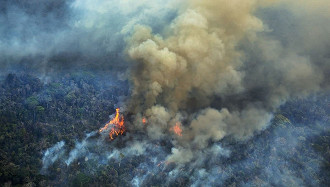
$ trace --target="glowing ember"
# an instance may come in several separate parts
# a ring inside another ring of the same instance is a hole
[[[117,108],[115,117],[102,128],[98,131],[101,132],[102,132],[106,130],[111,125],[113,125],[111,131],[110,129],[109,136],[111,140],[115,139],[113,137],[114,135],[118,136],[119,134],[122,135],[125,131],[124,121],[124,117],[119,113],[119,108]]]
[[[180,136],[182,136],[182,134],[181,123],[179,122],[177,122],[175,126],[170,129],[172,131],[176,134]]]
[[[172,162],[166,161],[160,161],[157,165],[157,167],[159,167],[163,165],[164,166],[168,165]]]
[[[147,123],[147,119],[146,118],[142,118],[142,123],[145,124]]]

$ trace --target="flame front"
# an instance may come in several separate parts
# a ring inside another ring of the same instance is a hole
[[[181,123],[179,122],[177,122],[175,126],[173,126],[170,130],[172,131],[179,136],[183,136],[182,135]]]
[[[106,130],[111,125],[113,125],[112,129],[110,130],[109,135],[110,139],[112,140],[115,138],[112,136],[117,135],[115,136],[121,135],[125,132],[124,119],[124,118],[119,112],[119,110],[121,109],[117,108],[115,117],[102,128],[99,131],[100,133]]]

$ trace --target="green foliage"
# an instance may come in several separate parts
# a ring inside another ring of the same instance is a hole
[[[82,139],[85,134],[102,126],[108,119],[108,115],[115,112],[110,109],[117,101],[113,95],[125,95],[126,91],[113,86],[106,87],[97,81],[95,76],[84,73],[75,73],[77,74],[64,76],[49,83],[42,85],[38,79],[30,76],[21,76],[12,75],[5,81],[0,83],[0,186],[6,183],[15,186],[29,185],[34,186],[105,186],[129,186],[134,175],[146,173],[151,171],[138,169],[139,164],[145,160],[141,157],[128,158],[122,153],[118,154],[121,160],[120,167],[118,162],[111,162],[100,166],[99,162],[91,159],[87,161],[81,160],[77,161],[68,167],[64,166],[59,162],[55,162],[45,175],[39,174],[42,166],[42,152],[59,141],[64,140],[68,148],[73,148],[77,139]],[[311,122],[311,115],[321,118],[330,112],[325,109],[326,101],[311,109],[311,103],[306,102],[301,104],[289,105],[279,111],[270,127],[262,132],[257,138],[263,138],[262,146],[258,147],[251,139],[245,144],[237,144],[233,149],[232,156],[224,161],[222,157],[219,162],[229,165],[233,163],[239,163],[245,159],[251,157],[251,153],[259,151],[267,153],[274,148],[268,137],[274,135],[272,131],[276,128],[285,131],[293,127],[300,131],[299,123]],[[313,141],[310,145],[302,144],[300,150],[291,149],[286,152],[290,156],[302,160],[300,152],[310,156],[305,160],[315,166],[319,160],[313,158],[311,148],[325,158],[330,158],[329,146],[330,142],[329,131],[312,140],[307,136],[299,136],[299,132],[291,136],[297,136],[299,143],[306,141]],[[248,173],[243,170],[234,173],[236,179],[227,180],[228,186],[236,180],[248,181],[252,175],[256,184],[268,184],[262,180],[262,175],[258,171],[266,164],[256,158],[252,165],[256,168],[257,172]],[[326,184],[329,172],[313,173],[312,179],[319,178],[319,184]],[[190,176],[188,174],[175,180],[173,186],[188,186]],[[162,172],[150,178],[150,186],[161,183],[166,175]],[[330,164],[329,159],[323,159],[322,171],[330,171]],[[285,146],[290,140],[280,135],[275,141]],[[293,160],[294,166],[293,170],[299,170],[300,162]],[[276,157],[268,157],[264,162],[277,162]],[[233,168],[223,168],[229,173],[233,173]],[[313,168],[305,168],[312,173]],[[323,121],[328,122],[328,116]],[[278,149],[274,151],[282,151]]]
[[[36,109],[39,113],[40,111],[40,113],[45,111],[44,107],[40,106],[37,106]]]
[[[74,92],[70,92],[65,96],[64,100],[65,98],[65,101],[71,103],[77,99]]]
[[[15,185],[22,186],[23,184],[35,186],[64,186],[66,179],[77,186],[85,186],[97,182],[84,174],[76,174],[77,169],[70,171],[62,170],[60,166],[55,163],[53,171],[51,168],[47,175],[41,175],[40,172],[42,165],[42,153],[57,142],[64,139],[68,147],[73,147],[77,137],[84,137],[85,132],[95,130],[108,120],[108,115],[114,111],[109,110],[109,106],[113,106],[115,101],[110,99],[114,91],[118,92],[118,88],[108,87],[105,89],[97,85],[102,83],[94,82],[95,76],[87,73],[75,78],[69,76],[51,81],[50,83],[42,84],[40,80],[31,76],[19,76],[12,74],[6,79],[0,83],[0,187],[5,183]],[[63,172],[68,172],[59,180],[55,180]],[[123,91],[119,95],[124,95]],[[95,98],[92,102],[91,98]]]
[[[76,174],[78,175],[73,179],[72,184],[73,187],[80,187],[89,186],[88,184],[90,183],[91,179],[90,177],[82,173],[78,173],[80,174]]]
[[[39,106],[39,104],[38,100],[36,96],[31,96],[32,97],[28,97],[26,100],[26,104],[27,104],[29,108],[33,108],[34,109],[38,104]]]

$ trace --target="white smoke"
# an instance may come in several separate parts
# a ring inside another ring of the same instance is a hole
[[[63,147],[65,146],[65,142],[64,141],[60,141],[50,148],[47,149],[44,154],[42,159],[42,163],[43,165],[42,170],[43,172],[47,170],[49,166],[50,166],[56,161],[63,156],[64,152],[64,151]]]

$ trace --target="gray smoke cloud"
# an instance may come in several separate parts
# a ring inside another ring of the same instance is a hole
[[[22,70],[26,71],[31,70],[37,72],[46,74],[56,71],[65,71],[71,68],[91,69],[107,71],[115,68],[118,71],[122,71],[122,69],[127,67],[124,56],[122,52],[124,48],[124,37],[135,23],[149,23],[153,21],[149,17],[157,12],[159,20],[158,25],[164,24],[165,20],[171,19],[171,10],[159,7],[160,1],[156,1],[147,5],[146,1],[134,2],[136,1],[104,1],[100,0],[96,1],[52,0],[48,0],[41,2],[36,0],[28,1],[8,1],[6,0],[1,2],[0,23],[0,62],[2,73],[9,71]]]
[[[276,30],[265,23],[257,14],[267,14],[267,11],[283,11],[302,22],[288,32],[297,32],[304,36],[306,27],[312,27],[304,21],[305,15],[301,11],[308,11],[307,17],[311,19],[329,20],[329,14],[322,8],[329,4],[325,1],[314,3],[307,1],[296,3],[292,1],[210,1],[191,1],[184,3],[178,10],[178,16],[159,34],[154,34],[150,27],[137,25],[132,35],[128,40],[127,52],[134,64],[129,78],[133,84],[132,97],[129,107],[129,112],[138,113],[137,121],[141,121],[140,116],[146,116],[148,121],[148,135],[153,139],[161,139],[173,133],[169,130],[178,122],[182,123],[183,136],[174,136],[175,140],[172,155],[168,157],[168,161],[184,164],[198,158],[198,150],[210,149],[210,142],[217,142],[228,136],[241,140],[247,139],[257,132],[266,128],[272,118],[272,114],[281,105],[291,98],[307,96],[318,91],[323,87],[328,87],[329,83],[326,77],[329,67],[328,58],[319,62],[319,58],[326,58],[327,52],[314,59],[312,53],[314,41],[310,43],[313,33],[309,32],[305,39],[293,36],[284,42],[274,37]],[[328,29],[320,29],[315,34],[324,38],[316,46],[329,44]],[[320,14],[318,10],[324,10]]]
[[[84,59],[81,64],[94,62],[102,67],[105,63],[112,63],[109,57],[113,52],[123,54],[123,61],[128,61],[128,71],[122,76],[131,82],[131,97],[124,105],[125,112],[133,117],[125,123],[129,131],[123,141],[129,141],[125,148],[112,150],[104,147],[106,141],[87,138],[81,142],[65,157],[68,165],[80,158],[99,160],[119,159],[121,152],[125,155],[148,155],[149,160],[140,164],[141,169],[146,168],[153,173],[168,172],[167,184],[171,183],[183,170],[192,175],[196,187],[210,180],[209,185],[224,185],[215,181],[215,173],[221,173],[221,182],[233,174],[219,166],[213,166],[221,160],[231,156],[231,151],[222,146],[221,142],[226,138],[245,142],[268,126],[278,108],[292,98],[302,98],[314,93],[329,89],[329,81],[330,63],[329,59],[330,27],[329,1],[323,0],[315,2],[305,0],[297,2],[292,0],[267,1],[253,0],[205,0],[167,1],[111,1],[73,1],[68,4],[70,15],[62,29],[50,34],[56,41],[50,42],[49,52],[41,53],[48,57],[67,50]],[[136,175],[132,181],[132,185],[140,186],[149,180],[151,173]],[[28,42],[27,49],[39,53],[42,45]],[[171,147],[169,152],[154,142],[167,141]],[[267,174],[272,172],[285,177],[279,170],[271,171],[268,167],[261,170]],[[16,51],[14,40],[9,40],[8,50]],[[173,128],[178,125],[181,129],[182,135],[175,134]],[[23,56],[35,53],[24,50]],[[99,151],[92,151],[92,147],[99,147]],[[147,124],[142,124],[142,118],[146,118]],[[282,185],[283,181],[277,182],[273,184]]]

